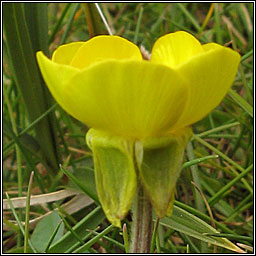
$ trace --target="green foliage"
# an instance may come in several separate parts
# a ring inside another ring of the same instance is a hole
[[[56,105],[51,98],[37,68],[34,56],[35,51],[40,49],[50,56],[55,48],[64,43],[89,39],[89,33],[109,33],[92,3],[86,5],[91,7],[85,13],[81,3],[3,3],[3,65],[3,89],[4,94],[3,111],[3,189],[8,192],[7,200],[11,205],[10,210],[4,209],[3,253],[24,253],[24,236],[28,244],[28,252],[69,253],[75,252],[92,253],[125,253],[130,233],[130,214],[123,220],[127,227],[124,237],[120,229],[110,226],[99,204],[94,181],[94,168],[91,151],[85,144],[84,137],[87,127],[72,118]],[[232,88],[220,105],[205,118],[193,126],[194,135],[185,153],[183,169],[176,189],[173,214],[171,218],[167,217],[160,219],[157,231],[155,231],[152,251],[160,253],[230,253],[239,251],[238,246],[250,253],[253,245],[253,134],[253,2],[239,3],[159,3],[103,3],[99,5],[112,32],[135,42],[150,52],[155,40],[162,35],[179,30],[185,30],[196,36],[202,43],[217,42],[237,50],[242,56],[238,74]],[[30,214],[9,201],[14,197],[25,200],[22,196],[28,185],[30,174],[33,169],[34,175],[31,190],[31,203],[34,195],[52,192],[68,187],[77,192],[78,196],[56,199],[54,203],[30,205]],[[24,226],[25,217],[31,231],[25,234]],[[83,201],[79,196],[86,194],[91,201]],[[49,215],[43,216],[49,211],[53,212]]]
[[[48,33],[47,12],[47,8],[46,4],[39,4],[7,3],[3,3],[3,21],[5,34],[5,38],[8,52],[8,62],[10,66],[12,77],[11,77],[21,94],[29,116],[28,117],[31,122],[43,114],[51,105],[51,101],[49,93],[43,83],[35,59],[35,52],[39,49],[43,49],[47,51],[47,39]],[[47,116],[35,125],[36,137],[41,149],[43,157],[45,157],[52,170],[57,168],[58,164],[58,157],[56,143],[56,130],[54,124],[55,121],[54,116]]]
[[[61,220],[60,216],[59,216],[58,212],[54,211],[49,215],[43,218],[37,225],[31,236],[31,241],[35,248],[38,252],[45,252],[46,249],[49,241],[56,228]],[[56,234],[51,242],[53,243],[58,241],[63,235],[64,227],[63,223],[62,222],[60,226],[58,229]]]

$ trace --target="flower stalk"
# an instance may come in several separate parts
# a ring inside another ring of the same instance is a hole
[[[134,200],[132,208],[132,229],[130,247],[130,253],[149,253],[151,244],[152,234],[153,229],[152,226],[152,206],[141,184],[139,184],[137,190]]]

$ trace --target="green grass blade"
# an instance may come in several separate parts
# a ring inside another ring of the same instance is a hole
[[[14,216],[21,231],[23,235],[24,236],[25,236],[25,232],[21,222],[14,208],[11,200],[8,194],[6,192],[6,196],[12,212]],[[28,243],[30,247],[33,251],[35,253],[37,253],[36,249],[33,246],[30,240],[31,239],[28,239]]]
[[[160,220],[160,224],[168,227],[185,234],[189,236],[191,236],[202,241],[228,249],[232,251],[239,252],[244,252],[238,247],[232,243],[228,240],[224,238],[216,237],[210,237],[203,234],[208,233],[218,233],[215,229],[200,219],[195,216],[176,206],[174,206],[173,210],[173,214],[171,218],[166,218],[168,217],[163,218]]]
[[[105,235],[101,236],[106,240],[112,243],[120,248],[120,249],[125,250],[125,246],[121,243]],[[95,231],[91,231],[92,234],[98,235],[101,234]]]
[[[28,252],[28,248],[29,232],[29,224],[30,208],[30,201],[32,185],[33,177],[34,173],[32,170],[30,177],[28,187],[27,193],[26,206],[25,223],[25,229],[24,246],[24,253],[26,253]]]
[[[198,136],[194,134],[193,137],[193,139],[197,140],[199,142],[203,145],[210,149],[224,159],[236,168],[241,172],[245,171],[244,170],[244,168],[243,168],[238,164],[234,161],[228,157],[223,153],[207,142],[202,139]]]
[[[105,218],[105,216],[100,206],[93,210],[74,226],[73,229],[77,234],[79,234],[81,239],[84,240],[84,238],[88,235],[89,231],[87,230],[91,230],[94,229],[100,225]],[[51,246],[48,252],[51,253],[59,253],[64,252],[68,250],[76,244],[80,244],[70,231],[68,231],[62,238]]]
[[[27,25],[30,38],[33,50],[34,53],[40,50],[44,52],[45,54],[49,55],[48,42],[48,3],[25,3],[24,6],[24,12],[26,20],[26,25]],[[49,123],[50,131],[55,154],[58,161],[61,159],[59,147],[57,136],[57,128],[56,123],[57,121],[54,112],[51,112],[46,118]],[[55,103],[47,87],[44,82],[41,76],[40,78],[41,86],[44,94],[43,96],[45,100],[45,105],[46,103],[45,109],[47,109]]]
[[[55,242],[57,241],[63,236],[64,226],[58,213],[58,211],[54,210],[49,214],[45,216],[39,221],[34,229],[32,234],[31,237],[31,241],[36,249],[41,253],[44,253],[48,245],[50,240],[55,232],[58,225],[60,225],[55,235],[54,236],[53,241]]]
[[[199,192],[194,188],[193,189],[194,196],[196,207],[199,211],[204,212],[205,210],[205,206],[201,196]],[[192,178],[196,185],[201,190],[202,190],[200,182],[199,173],[199,169],[198,171],[197,165],[191,165],[191,172]],[[194,161],[195,159],[192,142],[190,141],[187,146],[187,154],[188,158],[190,161]]]
[[[65,219],[65,218],[61,216],[64,223],[68,230],[70,231],[74,238],[76,238],[79,243],[83,245],[84,244],[86,243],[80,238],[80,237],[72,228],[69,224]]]
[[[228,94],[229,94],[230,97],[244,110],[253,118],[253,107],[242,98],[239,94],[234,91],[235,90],[230,89]]]
[[[158,218],[157,217],[154,225],[154,227],[152,237],[150,248],[150,253],[153,253],[155,248],[156,242],[157,232],[160,219]]]
[[[49,248],[51,245],[54,239],[55,238],[58,231],[61,226],[62,222],[62,220],[61,220],[56,227],[51,236],[52,237],[50,237],[45,249],[45,253],[47,253],[49,249]]]
[[[215,3],[214,8],[214,14],[215,26],[216,42],[220,44],[223,44],[222,34],[221,23],[220,25],[221,21],[220,7],[220,3]]]
[[[34,52],[41,50],[46,54],[48,54],[48,12],[47,3],[27,3],[25,4],[24,5],[24,11],[26,22],[26,23],[30,37],[32,46]]]
[[[176,3],[176,4],[184,14],[190,21],[192,25],[196,28],[197,31],[200,31],[200,26],[197,21],[193,16],[186,8],[184,5],[184,3]]]
[[[136,44],[137,44],[139,31],[142,19],[143,11],[143,7],[140,7],[138,19],[136,26],[136,28],[133,42]]]
[[[205,233],[204,235],[208,236],[217,237],[221,237],[237,240],[239,243],[242,239],[244,241],[253,242],[253,238],[252,237],[237,235],[232,234],[216,233]]]
[[[72,3],[71,2],[67,2],[65,7],[61,14],[61,15],[56,24],[50,36],[49,37],[48,44],[51,44],[53,42],[54,38],[56,35],[56,34],[60,27],[62,22],[70,7]]]
[[[113,229],[113,225],[111,225],[109,226],[100,233],[90,240],[85,244],[79,248],[74,251],[73,253],[81,253],[85,252],[95,243],[102,237],[108,233]]]
[[[207,215],[188,205],[183,203],[176,200],[175,200],[174,204],[180,208],[183,209],[188,212],[200,218],[201,220],[206,221],[208,222],[206,223],[211,223],[211,218]],[[214,221],[215,224],[217,228],[227,233],[232,233],[234,232],[223,224],[216,221]]]
[[[125,251],[127,253],[129,253],[129,246],[130,248],[128,234],[126,223],[124,223],[123,228],[123,236]]]
[[[229,190],[235,183],[241,179],[246,175],[253,169],[253,165],[250,165],[250,166],[237,176],[231,181],[227,184],[221,189],[212,197],[208,200],[209,205],[212,206],[218,201],[221,199],[225,192]]]
[[[14,78],[15,82],[21,93],[31,122],[33,121],[46,111],[46,101],[44,92],[42,87],[40,74],[36,63],[35,56],[30,38],[29,32],[27,26],[23,8],[24,3],[3,3],[3,24],[6,41]],[[57,168],[57,158],[55,144],[53,140],[51,126],[49,121],[46,117],[38,123],[35,127],[36,134],[38,142],[45,157],[52,169]]]
[[[82,3],[82,7],[85,13],[87,23],[89,32],[90,38],[95,36],[98,35],[103,34],[103,32],[101,18],[97,9],[97,8],[94,3]]]
[[[22,196],[23,184],[22,165],[21,150],[19,146],[17,145],[15,145],[16,158],[17,164],[18,183],[18,195],[21,196]],[[4,96],[8,111],[9,117],[11,121],[13,132],[13,133],[16,137],[17,131],[16,123],[15,121],[13,112],[10,100],[8,96],[6,91],[6,87],[4,85],[3,90],[3,92]],[[21,237],[20,232],[17,239],[17,245],[20,246],[21,244]],[[20,208],[19,213],[19,217],[22,218],[22,212]],[[8,128],[8,125],[7,126]]]
[[[60,41],[60,45],[64,44],[67,38],[69,30],[70,30],[72,23],[74,19],[75,15],[80,7],[80,3],[76,3],[75,5],[74,3],[73,10],[72,8],[71,13],[69,19],[68,19],[66,28],[64,32]]]
[[[215,159],[219,157],[218,155],[209,155],[211,156],[206,156],[204,157],[191,160],[185,163],[184,163],[182,168],[184,169],[190,167],[194,165],[196,165],[210,159]]]
[[[240,125],[240,123],[239,122],[235,122],[230,124],[220,126],[209,130],[201,133],[199,134],[196,135],[201,138],[213,133],[214,133],[230,128]]]
[[[82,182],[80,182],[78,178],[77,178],[72,174],[64,168],[61,166],[60,165],[60,170],[71,179],[74,183],[75,184],[85,193],[92,198],[95,202],[95,203],[99,204],[99,201],[96,195],[88,189],[87,188]]]
[[[253,55],[253,50],[250,50],[250,51],[241,57],[241,62],[242,62],[249,58],[249,57]]]
[[[239,213],[246,209],[247,209],[248,205],[249,204],[253,203],[252,199],[252,195],[250,193],[248,196],[244,198],[230,214],[228,218],[224,221],[228,222],[232,221]],[[247,202],[250,201],[249,203]]]
[[[26,133],[33,128],[35,128],[33,127],[52,111],[55,109],[58,104],[56,103],[46,111],[42,115],[32,122],[23,130],[19,133],[17,134],[17,138],[21,137],[22,135]],[[9,147],[13,145],[14,141],[13,139],[12,141],[3,147],[3,149],[4,151],[8,149]]]
[[[44,193],[45,189],[44,188],[43,182],[39,178],[38,176],[39,172],[32,158],[24,149],[19,141],[19,140],[15,134],[10,128],[11,127],[6,126],[9,130],[10,134],[11,133],[14,140],[17,145],[20,149],[30,168],[30,170],[34,170],[35,172],[35,177],[38,184],[42,192]],[[2,119],[5,120],[5,118]]]

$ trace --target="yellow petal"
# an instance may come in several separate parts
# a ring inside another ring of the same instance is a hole
[[[104,36],[98,36],[94,37],[86,42],[84,44],[75,54],[71,63],[72,66],[82,69],[96,62],[99,62],[103,60],[110,59],[131,59],[142,60],[142,56],[140,51],[138,47],[134,44],[127,40],[121,37],[117,36],[108,36],[102,35]]]
[[[180,66],[177,70],[190,82],[189,93],[189,99],[184,112],[175,126],[177,128],[187,126],[200,120],[216,107],[221,101],[228,91],[234,80],[240,60],[240,55],[229,48],[212,43],[202,46],[205,52],[194,57],[189,61]]]
[[[209,43],[202,45],[202,47],[204,51],[204,52],[218,49],[223,49],[223,46],[219,44],[213,43]]]
[[[178,73],[165,66],[155,64],[145,61],[125,61],[109,60],[90,67],[75,75],[63,89],[66,93],[61,93],[62,97],[58,102],[68,107],[67,112],[86,124],[90,127],[108,132],[114,134],[134,138],[142,138],[167,132],[176,121],[180,115],[187,97],[186,83]]]
[[[202,46],[198,40],[190,34],[184,31],[180,31],[168,34],[161,37],[156,41],[153,47],[152,51],[151,62],[160,62],[170,67],[174,68],[190,59],[192,57],[202,52],[203,52]]]
[[[52,58],[53,61],[57,63],[62,64],[69,65],[73,58],[75,54],[81,46],[85,44],[85,42],[72,42],[74,43],[65,44],[58,47],[54,52]]]
[[[74,68],[70,66],[59,64],[56,63],[47,58],[42,52],[37,52],[36,56],[40,69],[41,72],[46,84],[48,87],[51,93],[57,102],[68,112],[69,106],[67,106],[67,102],[63,101],[64,96],[62,95],[66,93],[66,91],[64,90],[66,82],[69,81],[72,76],[79,72],[79,70]]]

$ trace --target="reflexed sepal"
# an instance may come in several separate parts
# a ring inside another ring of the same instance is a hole
[[[189,138],[191,137],[192,133],[191,128],[187,128],[181,130],[177,133],[162,137],[151,138],[147,138],[141,141],[137,141],[135,145],[135,154],[139,172],[139,177],[149,197],[157,215],[161,218],[166,215],[171,215],[176,183],[180,174],[184,151]]]
[[[120,137],[111,136],[103,132],[94,129],[90,129],[86,136],[86,140],[93,153],[95,169],[95,173],[97,192],[103,209],[109,221],[116,226],[121,227],[121,223],[120,220],[123,219],[129,210],[135,193],[137,184],[135,171],[133,161],[133,142]]]

